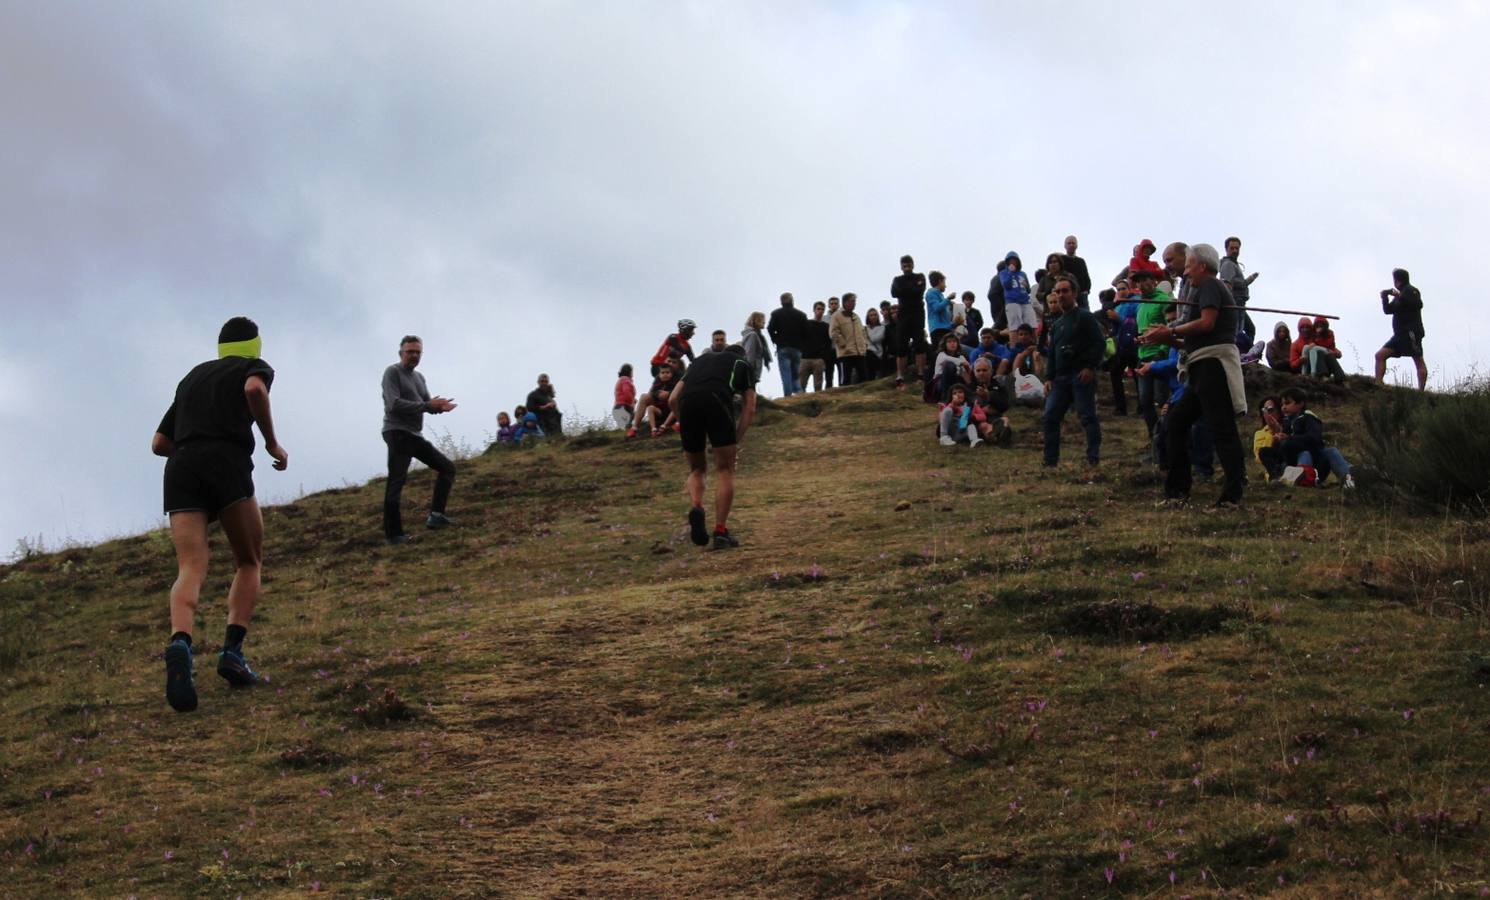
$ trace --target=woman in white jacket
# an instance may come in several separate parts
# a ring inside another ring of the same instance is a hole
[[[744,350],[746,360],[750,364],[755,381],[759,383],[763,368],[770,369],[770,352],[763,330],[767,319],[763,312],[757,311],[749,315],[741,334],[741,344]]]

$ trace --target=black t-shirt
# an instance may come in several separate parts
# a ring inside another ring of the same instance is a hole
[[[829,324],[824,320],[813,319],[806,322],[805,341],[801,349],[803,358],[828,360],[834,357],[834,348],[830,337]]]
[[[226,357],[201,363],[190,371],[178,385],[173,402],[161,420],[156,432],[169,436],[177,448],[197,442],[214,441],[225,442],[251,455],[255,447],[251,426],[253,421],[243,390],[249,377],[258,375],[264,380],[266,388],[272,385],[275,370],[264,360],[239,357]]]
[[[727,351],[704,354],[685,372],[681,384],[680,402],[694,396],[711,394],[719,399],[727,406],[732,405],[734,396],[755,388],[752,368],[743,356]]]
[[[924,297],[926,289],[926,281],[923,273],[913,273],[900,274],[892,280],[891,295],[899,305],[901,319],[906,322],[925,321]]]
[[[1198,319],[1202,311],[1208,308],[1218,308],[1219,312],[1213,329],[1208,334],[1194,335],[1187,332],[1184,338],[1184,349],[1193,350],[1209,346],[1234,343],[1237,330],[1239,312],[1231,296],[1218,277],[1210,277],[1190,284],[1190,300],[1199,305],[1192,307],[1191,320]]]

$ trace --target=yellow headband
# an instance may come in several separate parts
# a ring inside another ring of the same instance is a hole
[[[219,358],[224,358],[232,356],[254,359],[259,358],[262,346],[262,340],[259,335],[251,339],[242,341],[218,343],[218,350]]]

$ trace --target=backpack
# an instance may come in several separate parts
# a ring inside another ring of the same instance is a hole
[[[1115,344],[1115,354],[1122,359],[1131,359],[1136,357],[1138,333],[1136,318],[1126,317],[1120,320],[1116,333]]]

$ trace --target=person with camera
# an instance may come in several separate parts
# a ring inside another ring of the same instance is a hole
[[[1392,316],[1393,337],[1375,354],[1376,367],[1375,379],[1378,384],[1383,384],[1388,360],[1399,357],[1411,357],[1415,365],[1419,390],[1425,390],[1428,373],[1421,346],[1424,333],[1422,314],[1423,305],[1420,293],[1411,283],[1407,270],[1399,268],[1392,271],[1394,287],[1380,292],[1383,313]]]

